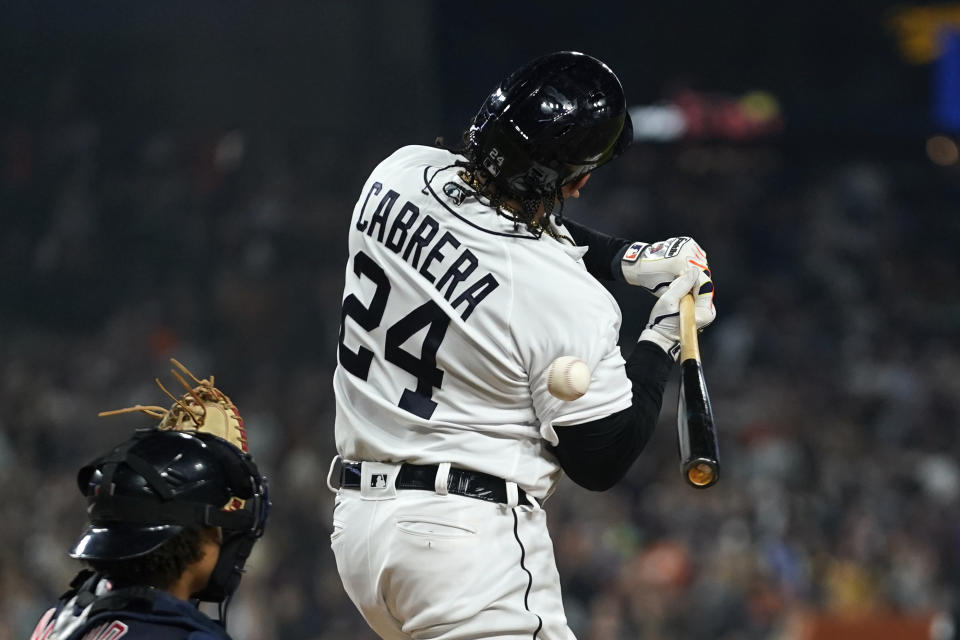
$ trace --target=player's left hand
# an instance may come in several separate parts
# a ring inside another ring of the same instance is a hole
[[[679,354],[680,329],[679,314],[679,300],[688,293],[692,293],[695,299],[695,320],[697,329],[701,330],[713,322],[716,316],[716,310],[712,302],[712,282],[709,283],[708,291],[704,291],[697,279],[703,272],[696,267],[689,266],[687,271],[671,281],[651,311],[648,326],[642,331],[639,339],[654,342],[675,359]]]
[[[621,268],[625,281],[632,285],[643,287],[659,298],[674,279],[685,273],[690,266],[698,268],[701,272],[698,277],[698,289],[702,289],[708,282],[712,291],[711,274],[707,260],[707,254],[692,237],[680,236],[648,244],[636,242],[631,245],[621,260]]]

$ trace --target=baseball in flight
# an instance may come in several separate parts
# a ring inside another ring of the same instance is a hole
[[[561,356],[552,362],[548,369],[547,376],[547,386],[550,393],[554,396],[565,401],[572,401],[582,396],[588,389],[591,379],[591,371],[588,365],[582,360],[573,356]]]

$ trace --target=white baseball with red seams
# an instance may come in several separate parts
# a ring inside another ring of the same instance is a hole
[[[556,398],[569,402],[577,399],[584,395],[589,387],[591,379],[591,371],[588,365],[582,359],[572,356],[561,356],[553,361],[548,368],[547,379],[548,391]]]

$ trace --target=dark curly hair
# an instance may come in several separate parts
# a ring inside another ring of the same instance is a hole
[[[203,557],[202,543],[206,541],[217,541],[216,529],[188,526],[153,551],[143,556],[124,560],[88,560],[87,562],[94,571],[103,575],[116,586],[124,587],[133,586],[148,586],[164,590],[170,588],[189,566]]]
[[[442,171],[455,167],[461,168],[460,176],[473,190],[467,194],[495,209],[497,214],[512,221],[516,230],[523,224],[536,238],[551,228],[548,220],[541,224],[534,222],[537,213],[542,206],[547,218],[553,215],[558,225],[563,223],[563,199],[559,184],[554,194],[540,198],[518,198],[516,203],[519,207],[508,205],[509,195],[501,193],[494,183],[492,177],[482,164],[478,155],[477,146],[472,142],[468,129],[463,132],[460,145],[447,145],[442,137],[435,138],[434,146],[464,157],[466,161],[459,160],[434,172],[433,177]],[[554,210],[559,202],[559,211]]]

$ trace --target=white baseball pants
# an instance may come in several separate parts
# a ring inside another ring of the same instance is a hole
[[[388,475],[386,484],[369,489],[340,489],[336,500],[331,545],[345,590],[373,630],[384,640],[570,640],[575,638],[567,625],[562,605],[559,579],[544,511],[535,504],[508,506],[467,497],[417,490],[396,490],[393,486],[394,476]],[[379,464],[378,473],[390,466]]]

